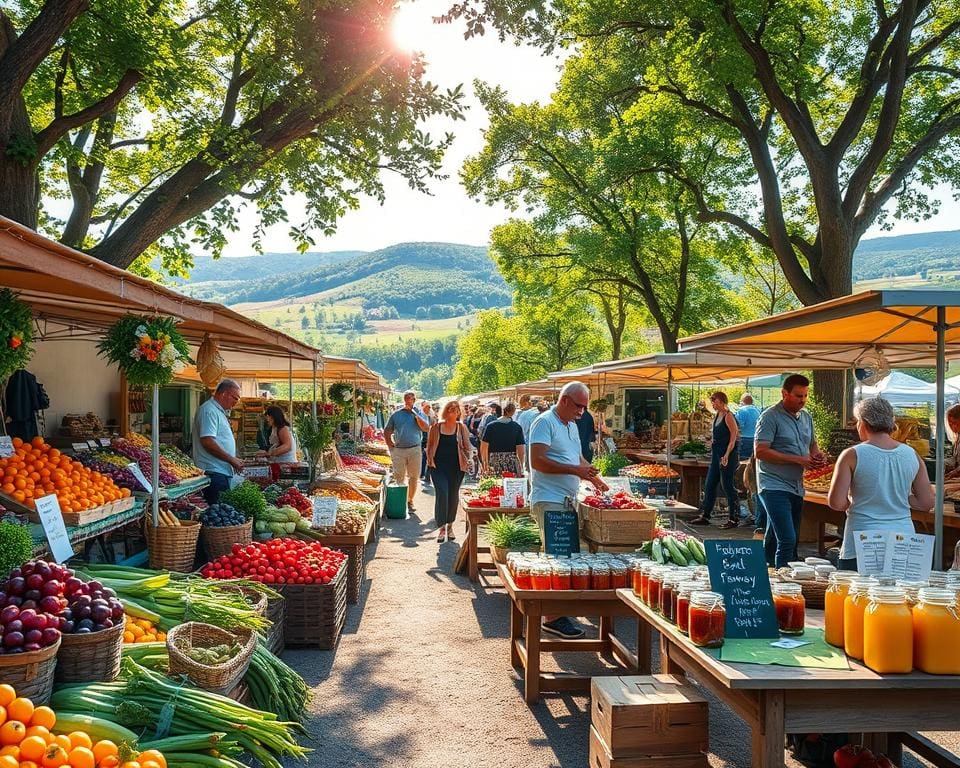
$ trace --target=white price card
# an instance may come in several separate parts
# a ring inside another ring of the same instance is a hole
[[[611,454],[617,452],[617,447],[614,439],[610,437],[605,437],[607,438],[603,438],[604,443]]]
[[[0,436],[0,458],[4,458],[12,456],[14,453],[14,448],[11,436],[5,436]]]
[[[88,451],[90,446],[85,442],[72,442],[72,448],[75,452],[79,452]]]
[[[149,480],[147,479],[137,462],[132,462],[127,465],[127,469],[132,473],[148,494],[149,493],[153,493],[153,487]]]
[[[525,503],[527,495],[527,478],[502,478],[503,491],[502,504],[504,508],[517,508],[517,496],[521,496]]]
[[[270,477],[270,469],[269,465],[251,465],[245,467],[243,474],[251,478],[255,477],[264,478]]]
[[[771,646],[786,649],[792,649],[804,646],[805,645],[810,644],[810,641],[806,641],[789,638],[783,638],[770,644]]]
[[[614,494],[620,491],[623,491],[629,494],[631,493],[629,478],[616,476],[618,477],[602,477],[601,480],[610,488],[610,493]]]
[[[931,571],[935,537],[929,535],[888,532],[888,539],[885,556],[883,573],[911,581],[927,581]]]
[[[336,525],[338,501],[337,497],[320,496],[312,498],[313,506],[312,521],[311,525],[315,528],[326,527],[332,527]]]
[[[99,445],[102,447],[110,447],[111,445],[111,439],[109,438],[100,438],[99,441]]]
[[[91,450],[95,450],[101,447],[99,441],[91,439],[87,441],[87,445]]]
[[[858,569],[860,575],[877,575],[883,573],[888,539],[886,531],[861,531],[854,533],[854,538]]]
[[[55,494],[49,494],[35,500],[36,510],[49,545],[50,552],[56,562],[64,562],[74,555],[74,551],[69,539],[59,503]]]

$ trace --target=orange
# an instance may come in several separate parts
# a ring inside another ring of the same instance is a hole
[[[36,736],[38,736],[43,739],[45,744],[49,742],[51,734],[47,727],[39,725],[31,725],[27,727],[25,734],[25,738]]]
[[[143,760],[142,754],[139,759],[141,768],[164,768],[158,762],[150,760]]]
[[[68,752],[59,744],[50,744],[45,751],[41,761],[42,768],[58,768],[66,763],[68,759]]]
[[[67,753],[72,749],[72,745],[68,736],[64,734],[58,734],[53,736],[48,740],[48,744],[54,745],[54,744],[59,746]]]
[[[68,734],[68,738],[73,749],[80,746],[91,750],[93,746],[93,742],[91,738],[86,732],[80,731],[75,731]]]
[[[131,760],[125,762],[121,764],[120,768],[142,768],[141,764],[135,760]]]
[[[7,715],[5,707],[0,706],[0,727],[7,719]]]
[[[18,759],[10,755],[4,755],[0,757],[0,768],[19,768],[20,762]]]
[[[166,768],[166,760],[163,754],[158,750],[150,749],[142,752],[138,755],[138,759],[144,767],[149,762],[154,762],[159,764],[162,768]]]
[[[119,749],[115,743],[106,739],[95,743],[92,749],[97,763],[99,766],[103,760],[108,757],[117,757],[119,753]]]
[[[15,449],[17,449],[23,446],[23,441],[20,437],[15,437],[12,439],[12,443]]]
[[[20,768],[39,768],[39,764],[33,761],[20,761]]]
[[[21,722],[17,720],[9,720],[0,727],[0,744],[5,745],[19,745],[25,736],[26,726]]]
[[[95,759],[92,750],[83,746],[78,746],[71,750],[68,756],[68,762],[71,768],[95,768]]]
[[[9,745],[0,747],[0,756],[6,755],[10,755],[14,757],[19,760],[20,754],[20,749],[18,745]]]
[[[116,755],[108,755],[97,763],[98,768],[117,768],[120,764],[120,758]]]
[[[56,721],[56,717],[55,713],[50,707],[44,706],[39,706],[34,709],[30,722],[30,726],[42,726],[48,729],[52,729],[55,725]]]
[[[34,713],[35,708],[31,700],[23,697],[18,697],[7,705],[7,715],[12,720],[18,720],[22,723],[29,724]]]
[[[44,737],[40,735],[29,735],[19,744],[21,759],[36,761],[40,761],[43,757],[48,745]]]
[[[31,441],[31,445],[35,448],[39,448],[44,447],[45,443],[43,438],[39,436],[35,436]]]

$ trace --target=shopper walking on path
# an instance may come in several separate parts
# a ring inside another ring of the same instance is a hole
[[[741,459],[748,459],[753,455],[756,430],[761,413],[760,409],[755,405],[751,394],[745,392],[740,399],[740,406],[735,415],[739,431],[739,455]]]
[[[531,513],[543,533],[544,529],[544,516],[547,511],[562,511],[576,499],[581,479],[589,481],[600,491],[608,490],[597,469],[583,458],[576,419],[589,405],[590,390],[583,383],[574,381],[565,385],[555,406],[541,415],[533,422],[530,432],[531,493],[530,497]],[[570,618],[543,616],[542,626],[544,631],[566,638],[577,638],[584,634],[583,629]]]
[[[592,462],[594,454],[594,442],[597,436],[597,429],[595,420],[589,410],[586,410],[577,418],[576,422],[581,444],[581,453],[587,462]]]
[[[523,476],[525,443],[522,428],[512,419],[516,406],[511,402],[504,406],[501,417],[487,425],[480,446],[480,457],[484,474],[502,476],[505,471],[518,476]]]
[[[495,402],[490,402],[488,405],[489,412],[484,416],[478,428],[477,433],[479,441],[482,442],[485,431],[488,426],[503,415],[501,406]]]
[[[241,398],[239,384],[231,379],[223,379],[218,385],[213,396],[199,407],[194,418],[192,434],[192,451],[194,462],[210,479],[210,484],[202,493],[209,505],[218,502],[220,493],[227,490],[234,475],[243,471],[244,463],[236,457],[236,442],[229,420],[229,413]]]
[[[765,547],[768,564],[780,568],[797,559],[797,533],[799,529],[804,492],[803,475],[805,470],[822,466],[826,459],[817,444],[810,414],[803,409],[808,396],[809,380],[800,374],[792,374],[783,382],[781,402],[764,411],[758,423],[755,447],[755,454],[758,460],[758,475],[759,497],[767,516]]]
[[[936,504],[925,465],[911,446],[897,442],[890,435],[896,428],[894,409],[889,402],[878,396],[858,402],[854,411],[859,436],[862,442],[843,451],[838,458],[828,496],[828,504],[833,509],[847,513],[838,567],[843,570],[858,570],[854,538],[855,532],[875,530],[915,533],[911,510],[929,511]]]
[[[428,487],[431,481],[427,469],[426,447],[427,443],[428,431],[421,432],[421,457],[420,480]],[[432,410],[431,405],[428,401],[424,400],[421,404],[421,412],[429,427],[438,422],[436,413]]]
[[[392,413],[384,429],[384,438],[389,450],[393,467],[394,480],[400,484],[407,483],[407,511],[415,511],[413,500],[417,490],[417,482],[420,475],[421,457],[421,435],[429,430],[429,423],[415,407],[416,394],[412,389],[404,392],[404,407]]]
[[[694,525],[708,525],[715,505],[718,485],[722,485],[728,503],[728,520],[719,527],[725,529],[736,528],[739,524],[740,503],[734,480],[739,463],[738,440],[739,433],[737,421],[728,407],[728,398],[725,392],[717,391],[710,395],[710,401],[715,411],[712,430],[711,462],[705,483],[704,496],[699,516],[690,522]]]
[[[461,412],[459,403],[453,399],[444,406],[439,421],[430,426],[426,449],[427,461],[435,492],[435,521],[438,529],[437,541],[442,543],[446,539],[455,541],[454,526],[459,505],[459,491],[464,477],[470,468],[472,453],[468,430],[460,420]]]

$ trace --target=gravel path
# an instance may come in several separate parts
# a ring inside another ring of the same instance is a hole
[[[521,681],[510,665],[508,647],[509,603],[495,576],[490,583],[471,584],[465,576],[453,575],[453,562],[464,535],[462,522],[457,527],[458,542],[437,545],[432,533],[433,496],[421,491],[416,500],[417,511],[404,521],[388,520],[369,556],[361,605],[348,606],[346,628],[336,651],[288,650],[283,659],[304,676],[315,693],[307,728],[318,740],[309,765],[342,768],[397,766],[408,768],[585,768],[588,762],[589,698],[585,695],[550,695],[531,707],[523,701]],[[750,734],[741,719],[711,698],[711,766],[750,768]],[[557,669],[600,670],[605,663],[587,653],[557,656]],[[631,639],[630,622],[617,623],[620,637]]]

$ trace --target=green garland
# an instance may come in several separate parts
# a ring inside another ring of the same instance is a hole
[[[106,337],[98,344],[99,354],[120,367],[130,384],[135,386],[162,385],[170,383],[174,375],[185,363],[190,362],[188,345],[176,328],[176,321],[171,318],[161,317],[152,318],[129,315],[116,322],[108,331]]]
[[[31,309],[14,292],[4,287],[0,292],[0,382],[5,381],[15,371],[26,367],[32,354],[33,329]]]

